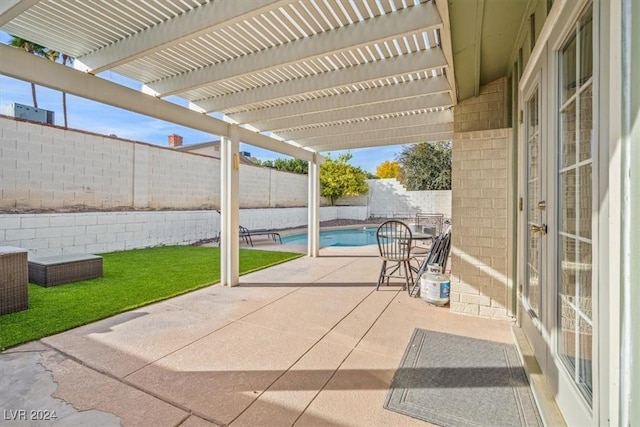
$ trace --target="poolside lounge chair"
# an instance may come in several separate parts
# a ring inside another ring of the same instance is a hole
[[[239,226],[240,230],[240,237],[245,243],[249,244],[253,247],[254,246],[252,237],[259,236],[266,236],[273,240],[274,242],[278,242],[282,245],[282,240],[280,234],[277,232],[266,230],[250,230],[243,226]]]

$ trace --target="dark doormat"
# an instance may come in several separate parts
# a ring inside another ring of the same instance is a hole
[[[431,331],[416,329],[395,375],[384,408],[438,425],[455,427],[472,426],[543,426],[541,419],[515,346]]]

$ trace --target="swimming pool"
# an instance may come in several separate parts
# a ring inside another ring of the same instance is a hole
[[[337,246],[362,246],[376,244],[376,232],[377,228],[371,228],[362,227],[358,228],[325,230],[320,231],[320,247]],[[307,245],[307,233],[295,234],[297,235],[282,236],[282,242],[285,244]]]

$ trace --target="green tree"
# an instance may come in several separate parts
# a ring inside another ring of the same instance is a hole
[[[397,155],[397,160],[401,167],[401,173],[398,179],[408,190],[451,190],[451,161],[452,149],[451,142],[439,142],[437,143],[423,143],[407,146]]]
[[[274,162],[274,166],[277,170],[295,173],[302,174],[308,174],[308,162],[297,158],[285,159],[278,158]]]
[[[340,154],[335,160],[328,155],[324,163],[320,167],[320,173],[321,195],[328,198],[333,206],[336,200],[342,197],[347,197],[363,195],[368,192],[368,186],[366,182],[366,173],[361,169],[349,164],[352,157],[351,153]]]
[[[262,161],[258,165],[265,167],[273,168],[277,170],[301,174],[308,174],[308,162],[303,160],[293,158],[287,159],[277,158],[279,159]]]
[[[12,35],[8,45],[24,50],[37,56],[46,57],[47,55],[47,49],[43,46],[37,44],[21,38],[13,36]],[[33,103],[34,108],[38,108],[35,83],[31,82],[31,87]]]
[[[401,168],[400,164],[396,161],[383,161],[376,169],[376,173],[377,177],[382,178],[398,178],[401,173]]]

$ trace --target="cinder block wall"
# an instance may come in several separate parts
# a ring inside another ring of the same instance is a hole
[[[507,78],[501,78],[499,79],[480,87],[479,96],[462,101],[455,106],[454,115],[454,132],[463,132],[506,128]]]
[[[0,214],[0,246],[14,246],[27,249],[30,256],[48,256],[81,253],[102,253],[164,245],[185,245],[216,237],[220,229],[220,215],[211,209],[199,211],[145,211],[66,213],[40,214]],[[240,214],[240,224],[252,229],[275,229],[306,226],[308,217],[307,208],[274,208],[272,209],[241,209]],[[344,207],[328,206],[320,208],[320,217],[322,221],[336,219],[366,219],[366,207]]]
[[[164,245],[189,244],[214,237],[219,229],[219,215],[214,211],[171,211],[153,212],[103,212],[36,214],[12,214],[0,215],[0,244],[20,247],[28,250],[31,256],[47,256],[82,253],[101,253]]]
[[[98,206],[129,206],[133,205],[134,144],[125,141],[65,130],[56,127],[46,126],[0,117],[0,208],[10,208],[18,206],[33,208],[54,208],[66,206],[87,204]]]
[[[451,311],[495,318],[507,318],[509,300],[511,293],[507,267],[507,206],[508,188],[507,175],[509,162],[508,155],[508,146],[511,142],[511,129],[492,130],[454,134],[452,170],[453,177],[451,273]]]
[[[433,213],[442,213],[447,218],[451,218],[451,204],[452,202],[450,190],[435,191],[409,191],[397,180],[393,178],[389,179],[375,179],[367,180],[369,187],[368,195],[355,198],[346,198],[338,201],[339,204],[360,205],[369,206],[369,216],[384,217],[390,217],[400,214]]]
[[[504,127],[504,104],[495,100],[504,98],[501,94],[505,86],[504,78],[482,88],[480,96],[463,102],[456,107],[454,128],[468,130],[454,132],[452,163],[452,230],[451,269],[451,311],[499,319],[509,319],[509,309],[512,296],[512,284],[509,278],[508,228],[509,194],[510,182],[512,130]]]
[[[79,206],[103,210],[122,208],[151,209],[184,209],[193,210],[219,208],[220,188],[220,159],[118,138],[17,120],[0,115],[0,209],[65,209]],[[244,209],[259,208],[303,207],[307,206],[308,176],[241,164],[239,204]],[[395,213],[416,212],[440,212],[450,217],[450,191],[431,192],[407,191],[395,179],[368,180],[371,189],[368,196],[338,201],[343,205],[371,206],[370,214],[390,216]]]
[[[66,130],[58,127],[22,121],[2,115],[0,122],[0,209],[18,208],[27,209],[56,209],[80,206],[105,210],[123,207],[143,209],[210,209],[219,207],[220,189],[220,159],[174,150],[164,147],[74,130]],[[306,176],[246,165],[240,165],[240,206],[246,208],[295,207],[306,206],[308,185]]]

